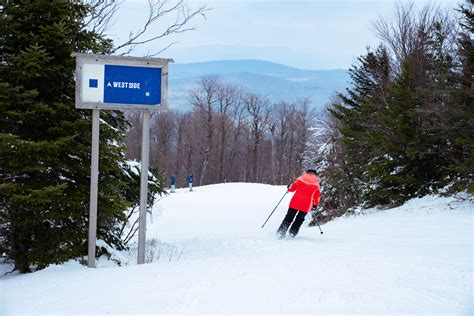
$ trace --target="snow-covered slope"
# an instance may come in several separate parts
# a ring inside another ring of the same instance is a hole
[[[0,279],[0,315],[31,314],[65,314],[212,313],[222,314],[235,313],[312,313],[397,313],[431,314],[440,313],[473,315],[473,203],[452,198],[427,197],[413,200],[400,208],[353,217],[339,219],[323,226],[324,234],[320,234],[318,229],[304,226],[295,240],[278,240],[274,238],[274,232],[285,214],[290,195],[286,197],[264,229],[259,228],[285,191],[286,187],[237,183],[197,187],[194,192],[180,190],[159,201],[153,211],[152,223],[148,217],[149,259],[154,258],[152,263],[138,266],[134,264],[136,254],[121,254],[127,266],[117,267],[104,260],[100,261],[97,269],[89,269],[73,262],[25,275],[6,276]]]

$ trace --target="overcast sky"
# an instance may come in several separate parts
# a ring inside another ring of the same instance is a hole
[[[132,54],[140,57],[149,52],[157,52],[171,41],[177,43],[158,57],[173,58],[178,63],[228,59],[262,59],[300,68],[321,69],[348,68],[358,56],[364,53],[368,45],[375,47],[378,42],[371,30],[370,24],[379,16],[389,17],[395,6],[396,0],[210,0],[206,1],[188,0],[192,8],[204,4],[211,10],[206,13],[207,19],[198,18],[191,23],[198,29],[170,37],[166,40],[142,47]],[[137,29],[146,18],[147,10],[147,0],[125,0],[108,34],[118,43],[124,40],[129,32]],[[444,7],[455,7],[460,0],[433,1]],[[414,3],[420,7],[428,2],[423,0],[419,0]],[[149,31],[157,33],[161,26],[157,25]]]

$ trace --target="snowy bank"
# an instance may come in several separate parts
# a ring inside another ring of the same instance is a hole
[[[153,209],[153,221],[148,220],[147,235],[149,242],[148,258],[152,263],[136,266],[134,252],[118,254],[126,266],[120,267],[100,259],[97,269],[89,269],[74,262],[52,267],[27,275],[8,275],[0,278],[0,315],[31,314],[104,314],[215,313],[219,314],[242,313],[312,313],[350,313],[473,314],[473,232],[474,222],[473,201],[429,196],[421,199],[415,199],[398,208],[379,212],[369,211],[364,215],[340,218],[323,226],[324,236],[317,229],[304,226],[295,240],[276,240],[274,233],[284,215],[291,195],[286,197],[264,229],[259,228],[285,191],[286,187],[255,184],[232,183],[197,187],[193,193],[183,189],[159,201]]]

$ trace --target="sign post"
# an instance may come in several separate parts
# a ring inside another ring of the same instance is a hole
[[[150,113],[147,109],[142,112],[143,127],[142,136],[142,147],[141,154],[142,158],[141,163],[141,172],[140,195],[139,225],[138,248],[138,258],[137,263],[141,264],[145,263],[145,256],[146,234],[146,217],[147,203],[148,181],[149,150],[149,141],[150,119]]]
[[[100,110],[141,110],[143,115],[142,153],[140,191],[138,254],[137,263],[141,264],[145,262],[146,228],[146,222],[148,183],[150,111],[167,111],[168,79],[168,62],[174,62],[170,59],[129,57],[85,54],[73,54],[76,58],[76,109],[93,109],[92,124],[91,182],[90,196],[89,232],[88,247],[88,267],[95,267],[95,257],[97,222],[98,198]]]
[[[97,225],[97,210],[98,188],[98,176],[99,172],[98,168],[99,164],[99,137],[100,109],[93,109],[92,124],[92,141],[91,164],[91,173],[90,196],[89,230],[88,257],[88,267],[95,267],[95,245]]]

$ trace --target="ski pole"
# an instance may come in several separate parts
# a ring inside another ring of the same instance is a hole
[[[278,203],[270,214],[266,220],[263,224],[261,228],[263,229],[263,228],[274,212],[284,198],[288,192],[287,190],[285,193]]]
[[[320,226],[315,216],[315,220],[317,225],[319,229],[321,234],[323,234],[323,231],[322,231]]]
[[[315,213],[314,220],[315,220],[317,225],[319,229],[321,234],[323,234],[323,231],[322,231],[320,226],[317,220],[317,216]]]

